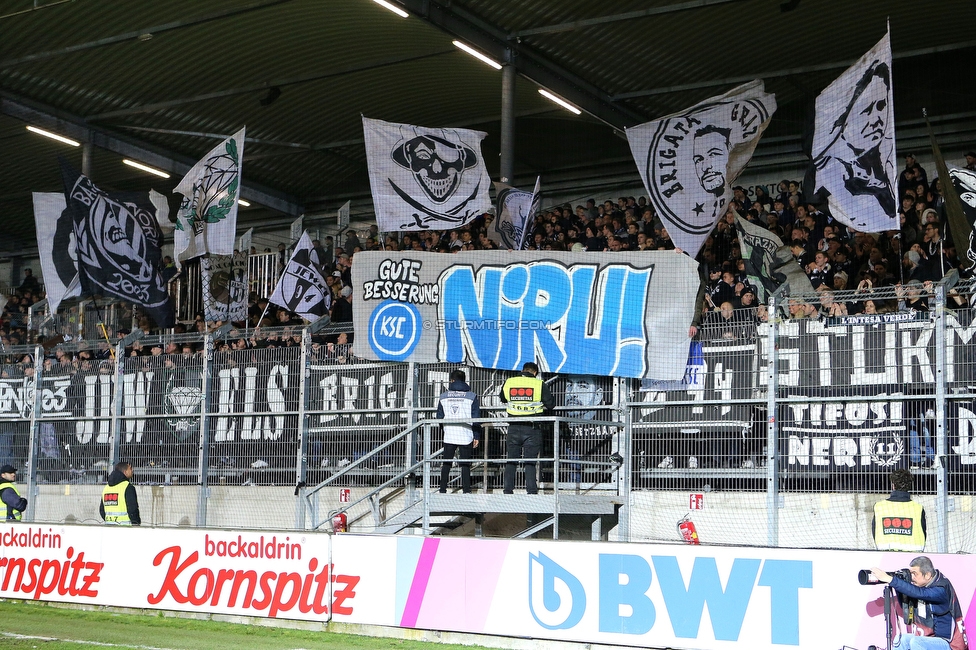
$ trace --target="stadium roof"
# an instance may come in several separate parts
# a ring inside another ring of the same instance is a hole
[[[894,57],[895,112],[899,150],[927,147],[920,112],[926,106],[950,158],[976,142],[976,109],[971,74],[976,58],[976,14],[967,0],[945,0],[933,5],[873,0],[421,0],[392,0],[410,14],[403,19],[370,0],[170,0],[101,2],[97,0],[7,0],[0,10],[0,256],[36,249],[30,192],[60,190],[57,155],[81,168],[82,151],[26,131],[29,123],[93,145],[91,176],[104,189],[171,191],[184,172],[220,139],[247,125],[243,196],[253,204],[239,215],[239,226],[279,227],[301,213],[322,214],[352,198],[354,215],[371,213],[360,115],[427,126],[468,126],[489,132],[483,148],[493,177],[498,170],[502,74],[453,46],[455,38],[499,61],[513,61],[520,74],[516,89],[515,184],[528,186],[541,173],[544,190],[610,196],[615,188],[640,184],[621,129],[680,109],[753,78],[763,78],[780,105],[752,163],[753,169],[795,170],[801,166],[804,123],[811,118],[814,98],[831,80],[881,38],[890,19]],[[122,165],[122,158],[131,158],[171,172],[167,181]],[[542,86],[584,110],[577,117],[539,95]]]

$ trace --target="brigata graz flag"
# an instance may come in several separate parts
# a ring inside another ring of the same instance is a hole
[[[363,117],[364,134],[371,189],[378,228],[385,233],[390,231],[459,228],[486,211],[491,205],[489,194],[490,181],[481,152],[481,142],[487,133],[466,129],[430,128],[386,122]]]
[[[762,227],[747,220],[736,214],[735,223],[746,274],[751,284],[756,287],[758,299],[763,302],[783,284],[789,284],[791,295],[803,293],[814,293],[811,282],[790,250],[777,235]]]
[[[237,251],[231,256],[222,256],[210,255],[201,257],[201,275],[205,317],[206,321],[244,321],[247,317],[248,282],[247,275],[247,261],[248,255],[246,251]]]
[[[528,232],[532,227],[541,202],[540,187],[540,179],[538,176],[533,192],[523,191],[503,183],[495,183],[496,195],[496,217],[488,230],[488,236],[501,248],[513,250],[521,250],[524,246]]]
[[[184,196],[179,209],[174,236],[174,251],[177,264],[184,260],[208,253],[219,255],[230,255],[234,252],[245,128],[241,130],[214,148],[189,171],[173,191]]]
[[[72,218],[82,290],[86,293],[112,295],[144,307],[159,327],[171,327],[174,321],[174,312],[160,269],[162,234],[157,219],[166,208],[165,197],[157,193],[107,193],[95,186],[89,178],[72,169],[62,160],[61,167],[65,187],[66,211]]]
[[[497,250],[451,255],[417,252],[358,252],[353,266],[355,355],[363,358],[398,361],[463,363],[478,367],[517,370],[530,360],[549,372],[678,380],[684,376],[699,280],[696,261],[675,251],[613,254]]]
[[[313,322],[328,314],[331,303],[331,294],[323,277],[311,259],[310,254],[313,248],[308,233],[304,232],[295,247],[291,257],[269,301],[298,314],[309,321]]]
[[[765,92],[763,81],[755,80],[675,114],[627,129],[627,137],[646,189],[675,246],[695,256],[721,216],[725,214],[732,192],[732,184],[750,159],[776,108],[775,96]]]
[[[72,216],[66,209],[66,201],[64,193],[34,192],[33,200],[38,250],[45,287],[45,293],[51,313],[55,313],[63,299],[80,296],[81,287],[77,263],[77,251],[74,239],[74,225]]]
[[[815,171],[815,192],[828,194],[828,206],[833,217],[861,232],[879,232],[898,229],[896,190],[897,179],[892,95],[890,39],[887,33],[879,43],[842,74],[817,97],[814,135],[811,152]]]

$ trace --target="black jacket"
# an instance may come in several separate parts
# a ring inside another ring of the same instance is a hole
[[[141,520],[136,491],[134,485],[130,482],[126,489],[124,495],[128,514],[132,525],[141,525]],[[124,481],[130,480],[120,470],[113,470],[109,476],[107,483],[109,487],[118,485]],[[99,513],[103,520],[105,519],[104,505],[100,501],[99,508]]]

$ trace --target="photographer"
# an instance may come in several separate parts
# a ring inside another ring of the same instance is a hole
[[[925,556],[918,556],[910,564],[910,583],[903,577],[889,574],[879,568],[872,568],[871,573],[879,582],[888,583],[897,593],[902,606],[905,623],[912,628],[910,632],[902,634],[894,646],[894,650],[949,650],[952,637],[956,630],[956,621],[963,615],[951,582],[933,567],[931,560]]]

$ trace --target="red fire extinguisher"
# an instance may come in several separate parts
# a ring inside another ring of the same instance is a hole
[[[331,519],[333,531],[335,533],[343,533],[347,532],[347,517],[345,513],[340,512],[333,515]]]
[[[700,545],[700,541],[695,524],[690,519],[690,513],[677,523],[677,529],[683,540],[687,543],[693,545]]]

